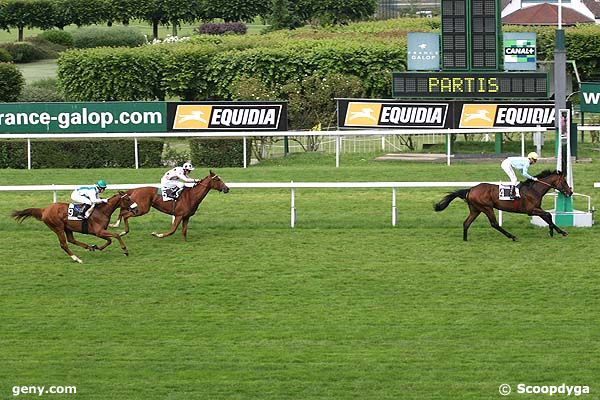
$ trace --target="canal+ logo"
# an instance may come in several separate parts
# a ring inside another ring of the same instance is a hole
[[[262,130],[266,129],[273,130],[279,127],[282,105],[229,105],[207,104],[188,104],[184,105],[178,105],[173,122],[173,129],[178,130],[231,129],[251,129]]]

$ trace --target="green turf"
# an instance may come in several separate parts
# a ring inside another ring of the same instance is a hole
[[[23,64],[17,64],[17,66],[22,73],[27,83],[31,83],[40,80],[57,77],[57,64],[55,59],[49,59],[47,60],[42,60],[35,62]]]
[[[542,385],[589,385],[594,399],[600,389],[599,271],[599,229],[569,229],[570,236],[549,238],[546,230],[532,227],[525,216],[506,215],[504,227],[521,238],[515,244],[491,229],[481,216],[471,228],[470,242],[462,242],[462,223],[467,207],[459,200],[442,213],[433,213],[432,204],[443,196],[444,189],[399,190],[398,227],[390,227],[390,190],[297,190],[298,228],[289,229],[289,190],[235,190],[228,194],[210,193],[190,223],[188,244],[179,235],[161,240],[151,237],[148,232],[167,229],[170,218],[156,211],[131,222],[132,231],[125,239],[131,254],[126,259],[115,244],[100,254],[74,250],[85,262],[77,266],[59,249],[55,236],[37,220],[18,225],[7,216],[12,209],[48,205],[50,193],[0,193],[0,307],[0,398],[10,398],[13,385],[77,385],[77,396],[50,396],[54,398],[121,399],[497,399],[500,383]],[[250,169],[218,169],[225,182],[266,181],[370,181],[499,180],[503,174],[497,163],[440,165],[372,161],[370,156],[344,156],[341,169],[334,169],[332,156],[306,155],[268,162]],[[110,183],[158,182],[163,170],[106,169],[102,170],[0,170],[0,184],[87,183],[102,177]],[[575,165],[576,192],[593,195],[597,204],[600,193],[591,183],[600,180],[599,166],[596,162]],[[204,167],[193,172],[198,178],[208,172]],[[539,396],[511,395],[526,399]]]

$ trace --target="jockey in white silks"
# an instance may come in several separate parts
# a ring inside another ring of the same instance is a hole
[[[531,152],[525,157],[509,157],[504,160],[501,164],[502,168],[509,177],[514,189],[515,198],[519,198],[520,196],[519,190],[517,186],[519,182],[515,173],[513,169],[517,169],[521,173],[523,177],[536,181],[537,179],[529,174],[528,171],[529,166],[536,163],[539,157],[537,153]]]
[[[106,199],[102,199],[98,196],[106,190],[107,185],[105,181],[101,179],[92,186],[83,186],[78,188],[73,191],[71,195],[71,199],[76,203],[80,203],[85,205],[83,211],[82,209],[83,218],[87,220],[93,211],[96,204],[105,203],[108,201]]]
[[[198,181],[189,177],[189,173],[194,170],[194,168],[191,163],[187,162],[181,167],[175,167],[165,173],[161,179],[161,187],[164,193],[167,193],[171,198],[176,199],[178,198],[186,183],[194,183]]]

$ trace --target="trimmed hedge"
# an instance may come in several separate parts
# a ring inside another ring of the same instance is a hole
[[[226,22],[222,23],[205,23],[195,30],[201,34],[215,35],[232,34],[242,34],[242,35],[247,33],[247,27],[245,23],[239,22]]]
[[[190,139],[191,160],[194,165],[211,168],[232,167],[238,167],[243,166],[243,139]],[[247,164],[250,165],[251,145],[251,141],[247,139]]]
[[[0,62],[12,62],[13,60],[12,56],[11,55],[6,49],[2,48],[0,48]]]
[[[32,140],[32,167],[37,168],[101,168],[105,167],[130,168],[135,166],[133,140],[117,139],[115,140]],[[0,140],[0,168],[27,168],[27,142],[23,140]],[[139,166],[144,167],[160,167],[164,142],[160,140],[150,140],[138,140],[139,150]]]
[[[137,47],[147,42],[144,35],[135,28],[123,26],[124,27],[104,27],[95,26],[91,27],[80,28],[72,34],[74,48],[91,48],[107,46],[108,47]]]

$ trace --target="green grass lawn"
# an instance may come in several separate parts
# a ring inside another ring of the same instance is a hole
[[[104,252],[88,253],[75,249],[85,264],[75,264],[60,250],[55,235],[41,223],[30,219],[19,225],[9,218],[10,210],[45,206],[52,200],[49,192],[0,193],[0,321],[1,366],[0,371],[0,398],[12,398],[12,385],[76,385],[78,399],[499,399],[498,386],[503,383],[537,385],[589,385],[594,399],[600,389],[600,316],[599,229],[568,229],[570,236],[549,238],[546,229],[532,227],[526,216],[506,215],[504,227],[521,239],[513,243],[491,228],[482,216],[472,225],[469,243],[462,242],[462,223],[468,208],[458,200],[442,213],[432,212],[432,205],[446,193],[441,189],[401,190],[398,195],[398,227],[390,227],[390,190],[297,190],[298,228],[289,228],[289,190],[237,189],[228,194],[210,193],[191,222],[186,244],[179,234],[161,240],[148,233],[167,229],[170,218],[156,211],[131,221],[131,233],[124,238],[131,254],[126,259],[115,243]],[[309,154],[271,161],[249,169],[225,168],[217,171],[226,182],[281,181],[408,181],[499,180],[503,174],[497,163],[441,165],[374,161],[368,156],[344,156],[337,170],[332,156]],[[109,184],[159,181],[163,169],[106,169],[98,170],[0,170],[0,184],[88,183],[103,177]],[[575,165],[576,191],[592,195],[597,205],[600,194],[591,184],[600,180],[598,161]],[[209,170],[200,167],[192,174],[202,178]],[[95,238],[78,236],[91,243],[101,243]],[[60,200],[67,201],[68,193],[60,193]],[[535,165],[533,173],[546,166]],[[539,396],[518,395],[525,399]]]
[[[19,69],[22,73],[27,83],[49,78],[57,78],[57,64],[55,59],[49,59],[47,60],[41,60],[36,62],[21,64],[16,64]]]

